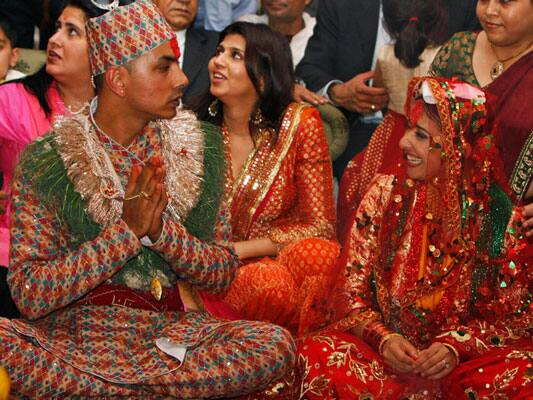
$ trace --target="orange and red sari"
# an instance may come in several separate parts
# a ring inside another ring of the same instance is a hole
[[[301,315],[309,319],[312,313],[304,311],[311,307],[317,287],[323,284],[336,260],[340,250],[337,243],[330,241],[334,237],[335,213],[331,161],[318,110],[303,104],[293,103],[287,108],[276,138],[268,129],[261,133],[254,149],[240,175],[234,181],[229,177],[227,190],[233,241],[241,241],[259,238],[270,238],[280,249],[277,259],[245,260],[224,299],[239,314],[247,319],[271,321],[298,331]],[[209,310],[210,304],[204,300],[204,304]]]
[[[533,247],[521,228],[522,210],[513,205],[513,193],[507,185],[507,177],[502,174],[501,161],[493,136],[482,134],[486,117],[483,97],[459,97],[475,90],[455,81],[422,78],[411,83],[409,99],[420,93],[418,84],[424,80],[431,87],[442,128],[439,139],[441,166],[438,175],[419,182],[400,176],[380,174],[374,178],[355,213],[339,266],[339,277],[331,296],[330,305],[338,320],[319,333],[306,338],[300,345],[300,358],[305,370],[304,377],[305,399],[528,399],[533,398],[532,371],[533,354],[532,327]],[[436,342],[444,343],[456,357],[458,364],[447,376],[439,380],[428,380],[415,373],[401,374],[392,369],[379,352],[389,333],[400,335],[421,351]],[[351,329],[365,324],[377,327],[371,334],[355,336]],[[416,103],[410,110],[414,123],[422,108]]]

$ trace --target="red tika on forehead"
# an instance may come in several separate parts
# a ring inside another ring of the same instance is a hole
[[[422,115],[423,113],[424,103],[422,99],[420,99],[415,101],[415,104],[412,109],[410,115],[410,120],[411,126],[415,126],[418,121]]]
[[[175,37],[170,41],[171,47],[176,58],[179,59],[181,55],[181,54],[178,41],[176,37]]]
[[[175,34],[155,5],[149,0],[138,0],[128,5],[118,7],[97,18],[90,19],[87,23],[87,32],[89,45],[92,74],[97,75],[104,73],[110,66],[118,66],[126,64],[170,40],[175,39]],[[175,53],[180,51],[177,42],[171,45]]]

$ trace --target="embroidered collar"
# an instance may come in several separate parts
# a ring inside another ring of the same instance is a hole
[[[95,222],[104,227],[109,226],[121,217],[124,189],[107,153],[86,113],[78,115],[58,117],[54,124],[54,140],[68,175],[75,189],[87,204],[87,212]],[[166,187],[169,197],[169,203],[165,213],[176,221],[183,221],[198,202],[204,171],[204,137],[200,124],[192,112],[180,110],[172,120],[159,120],[149,123],[145,129],[157,132],[161,139],[162,154],[167,168]]]

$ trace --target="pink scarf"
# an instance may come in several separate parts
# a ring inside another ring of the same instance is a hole
[[[10,183],[20,155],[26,146],[38,137],[46,133],[50,128],[52,123],[58,115],[64,115],[67,111],[57,89],[55,81],[50,87],[46,95],[51,108],[51,115],[47,117],[37,98],[26,90],[22,83],[13,83],[2,85],[0,89],[0,170],[3,174],[4,180],[2,190],[10,194]],[[10,206],[8,202],[6,213],[0,216],[0,265],[7,266],[9,254],[9,232]]]

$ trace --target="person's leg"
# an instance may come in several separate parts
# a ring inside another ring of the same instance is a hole
[[[443,387],[447,388],[447,399],[482,399],[486,398],[497,399],[507,399],[524,400],[533,398],[533,385],[531,381],[531,370],[533,362],[533,346],[530,338],[513,345],[514,350],[507,348],[498,348],[488,351],[483,356],[461,363],[444,381]]]
[[[309,337],[299,344],[299,357],[303,360],[304,370],[304,385],[305,391],[301,397],[310,400],[332,400],[369,399],[394,400],[406,398],[427,399],[438,399],[439,394],[438,385],[432,382],[415,380],[408,376],[399,376],[393,373],[384,362],[381,356],[364,342],[356,337],[346,333],[332,333]]]
[[[250,320],[265,321],[288,327],[295,321],[297,309],[297,288],[293,278],[287,267],[272,259],[266,258],[259,261],[242,266],[237,272],[236,276],[226,294],[224,300],[243,317]]]
[[[260,390],[290,374],[295,364],[295,346],[290,334],[280,327],[263,323],[240,321],[224,323],[210,332],[195,348],[188,350],[183,363],[178,369],[164,375],[144,380],[140,375],[138,384],[121,384],[108,381],[73,367],[29,339],[27,340],[15,333],[10,320],[0,318],[0,353],[2,357],[1,364],[8,371],[11,381],[13,396],[36,398],[92,397],[103,397],[124,396],[128,398],[154,398],[154,396],[173,396],[179,398],[233,397]]]
[[[245,321],[234,321],[224,324],[214,332],[196,348],[189,350],[181,367],[172,373],[157,378],[146,383],[155,394],[165,394],[181,398],[233,397],[260,390],[266,387],[271,383],[279,380],[291,372],[295,365],[296,359],[294,342],[289,332],[278,326],[259,322]]]
[[[1,358],[0,363],[8,372],[11,383],[11,395],[15,397],[42,399],[61,398],[69,396],[99,396],[103,397],[114,396],[133,396],[139,394],[140,398],[146,398],[147,392],[142,393],[139,389],[133,390],[126,385],[113,384],[97,377],[83,372],[73,367],[37,345],[30,340],[26,340],[14,332],[10,320],[0,318],[0,350]]]

